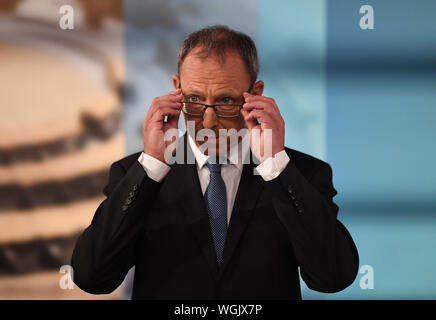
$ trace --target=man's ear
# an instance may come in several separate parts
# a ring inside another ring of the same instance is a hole
[[[264,82],[260,80],[253,85],[252,91],[251,89],[251,94],[256,95],[262,96],[264,89]]]
[[[173,84],[175,89],[178,89],[180,84],[180,81],[179,76],[178,76],[175,74],[173,74],[172,77]]]

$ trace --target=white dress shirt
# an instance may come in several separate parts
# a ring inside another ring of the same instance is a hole
[[[221,175],[224,181],[226,187],[227,205],[227,223],[229,224],[234,203],[243,168],[243,163],[239,163],[222,164],[221,171]],[[269,181],[277,177],[285,168],[290,160],[284,149],[266,160],[256,167],[257,171],[265,181]],[[138,160],[146,172],[148,177],[158,182],[162,181],[171,168],[165,163],[142,152]],[[197,170],[203,196],[210,181],[210,173],[208,168],[204,165],[207,161],[209,157],[201,152],[189,134],[188,138],[190,146],[194,154],[197,166]],[[242,159],[247,155],[243,154]]]

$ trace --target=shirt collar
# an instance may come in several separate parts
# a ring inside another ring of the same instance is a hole
[[[208,156],[201,152],[199,148],[197,146],[194,140],[189,133],[187,133],[189,144],[194,154],[196,161],[198,169],[201,169],[208,160],[210,156]],[[239,151],[239,152],[243,152],[242,157],[241,159],[245,159],[247,155],[249,148],[244,150],[242,147],[241,143],[236,144],[238,145],[232,147],[228,152],[228,156],[233,151],[235,151],[237,147]],[[231,162],[231,164],[237,166],[238,170],[242,172],[243,165],[243,161],[238,161],[234,162]],[[243,137],[244,138],[246,134],[246,132]]]

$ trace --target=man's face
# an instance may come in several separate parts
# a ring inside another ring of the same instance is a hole
[[[224,104],[243,104],[243,93],[248,91],[251,83],[249,75],[243,61],[236,52],[228,51],[225,62],[221,63],[213,56],[203,59],[194,54],[201,50],[199,49],[193,49],[186,57],[180,69],[180,80],[177,76],[173,76],[173,83],[176,89],[179,87],[179,81],[184,97],[184,101],[199,102],[209,105]],[[225,118],[217,116],[214,108],[207,108],[204,113],[203,117],[185,115],[185,122],[190,121],[195,121],[195,132],[197,137],[198,131],[204,128],[213,130],[217,139],[212,141],[205,139],[209,146],[215,144],[216,148],[209,150],[215,154],[219,154],[219,129],[235,129],[238,131],[245,126],[245,122],[240,112],[237,117]],[[197,146],[203,145],[204,141],[196,141]],[[227,150],[231,146],[227,143]]]

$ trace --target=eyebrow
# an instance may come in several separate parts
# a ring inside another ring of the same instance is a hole
[[[221,90],[223,91],[214,96],[215,99],[218,99],[226,97],[239,98],[237,97],[243,96],[232,90],[228,91]],[[188,90],[184,91],[184,94],[188,96],[193,95],[197,95],[201,97],[204,97],[204,94],[200,91],[196,89],[191,89],[193,90],[186,89]]]
[[[183,92],[187,95],[194,95],[203,96],[203,93],[195,89],[192,90],[188,89]]]

